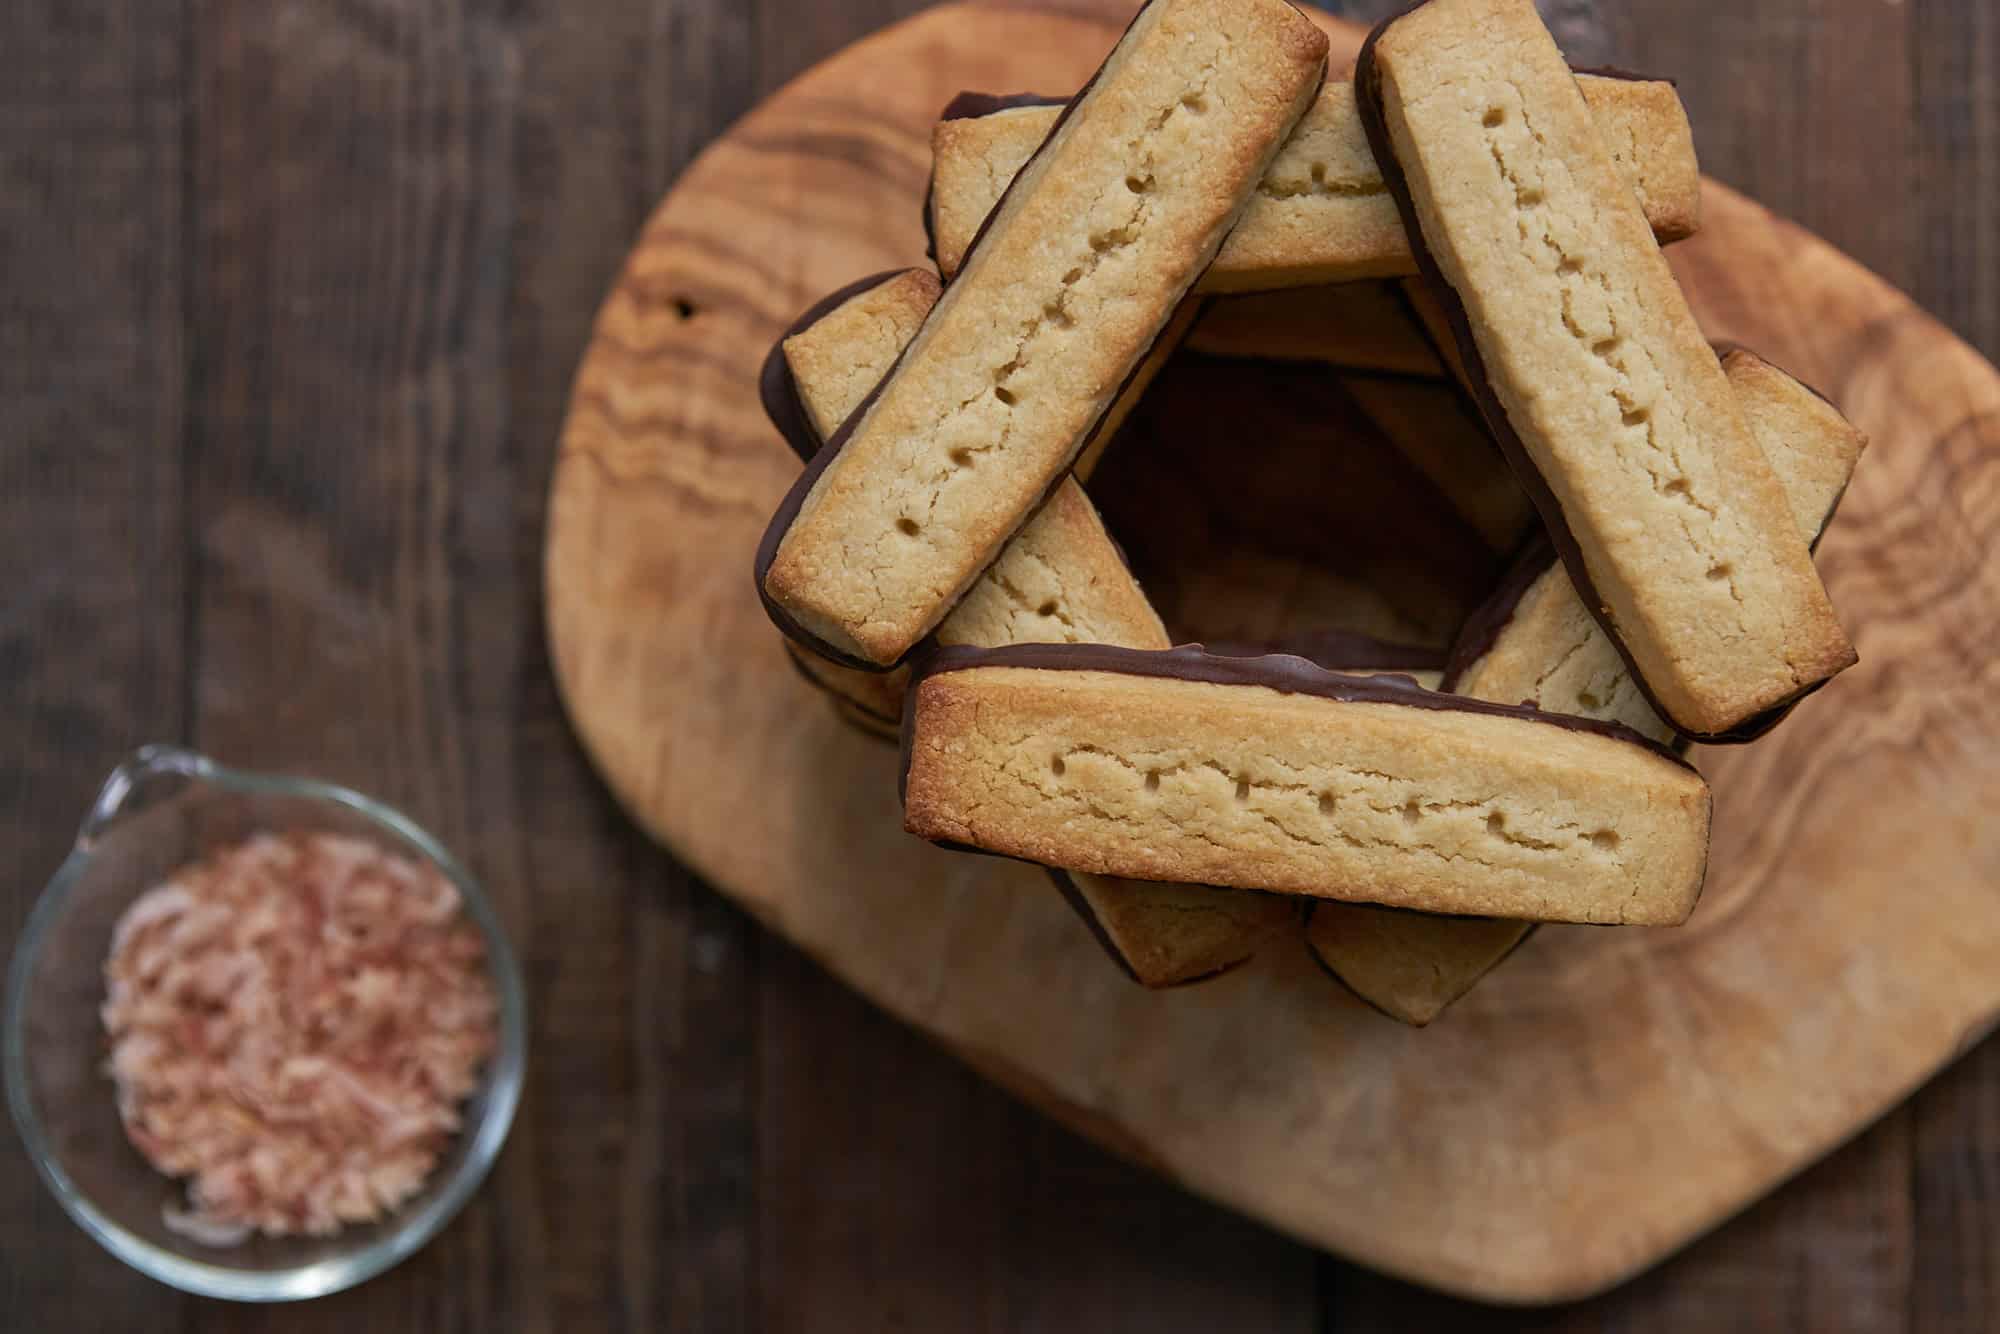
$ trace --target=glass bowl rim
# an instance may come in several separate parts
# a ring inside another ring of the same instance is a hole
[[[453,1218],[483,1183],[509,1134],[522,1094],[526,1065],[527,1018],[524,980],[497,913],[478,880],[432,834],[396,809],[351,789],[321,780],[232,769],[186,747],[150,744],[133,752],[109,774],[82,823],[73,846],[36,901],[16,941],[6,981],[4,1035],[0,1037],[8,1103],[16,1128],[42,1181],[74,1222],[120,1261],[157,1281],[196,1295],[248,1302],[281,1302],[309,1299],[345,1290],[379,1274],[423,1248]],[[498,1043],[485,1077],[486,1113],[470,1133],[465,1156],[435,1195],[393,1220],[382,1236],[354,1250],[286,1269],[252,1271],[191,1259],[162,1248],[119,1225],[78,1188],[53,1151],[31,1098],[23,1027],[34,962],[101,835],[119,815],[141,782],[159,775],[176,775],[195,783],[251,796],[287,796],[340,806],[400,840],[437,867],[458,888],[465,911],[484,937],[487,967],[499,1001]]]

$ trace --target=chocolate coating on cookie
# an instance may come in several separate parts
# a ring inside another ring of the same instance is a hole
[[[1473,664],[1492,651],[1527,591],[1559,558],[1545,533],[1537,533],[1531,537],[1489,596],[1468,616],[1447,656],[1439,690],[1453,691]]]
[[[937,119],[944,121],[979,118],[1002,111],[1027,107],[1048,107],[1065,105],[1071,98],[1026,92],[1008,94],[995,94],[967,89],[955,95],[945,106]]]
[[[1393,642],[1365,634],[1341,629],[1318,629],[1277,636],[1270,641],[1214,642],[1204,645],[1208,653],[1228,657],[1256,657],[1278,654],[1300,657],[1324,668],[1339,672],[1408,672],[1444,669],[1448,660],[1445,648]]]
[[[1210,653],[1201,645],[1184,645],[1166,651],[1129,649],[1097,644],[1021,644],[989,649],[955,646],[936,648],[912,662],[912,677],[905,699],[899,773],[899,799],[907,781],[914,741],[915,701],[925,680],[951,672],[990,667],[1102,672],[1221,685],[1263,687],[1282,693],[1308,695],[1344,703],[1373,703],[1510,718],[1607,737],[1637,745],[1684,768],[1692,768],[1683,757],[1620,723],[1549,713],[1527,705],[1506,705],[1424,689],[1406,676],[1351,676],[1326,670],[1301,657],[1278,654],[1255,657],[1231,657]]]
[[[1421,1],[1375,26],[1364,44],[1353,72],[1357,106],[1370,147],[1401,217],[1421,275],[1439,299],[1451,325],[1472,393],[1493,435],[1540,514],[1552,544],[1569,573],[1578,596],[1619,653],[1634,684],[1657,716],[1689,739],[1711,744],[1736,744],[1755,740],[1781,721],[1799,701],[1825,685],[1825,680],[1814,682],[1768,710],[1724,732],[1703,734],[1690,732],[1675,723],[1644,677],[1590,578],[1582,550],[1553,491],[1535,463],[1496,394],[1462,300],[1443,274],[1421,226],[1403,166],[1396,157],[1384,115],[1375,47],[1392,26],[1429,2]]]
[[[1581,77],[1593,77],[1617,80],[1625,82],[1657,82],[1678,88],[1678,82],[1674,77],[1635,71],[1615,65],[1579,66],[1572,64],[1572,73]]]

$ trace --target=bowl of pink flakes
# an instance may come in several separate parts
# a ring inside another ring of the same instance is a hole
[[[394,810],[332,784],[234,771],[179,747],[147,747],[112,773],[16,945],[7,981],[3,1058],[10,1111],[44,1180],[76,1222],[124,1262],[178,1289],[241,1301],[314,1298],[366,1280],[422,1247],[474,1193],[502,1147],[518,1103],[524,1074],[526,1017],[521,977],[495,911],[472,876],[431,836]]]

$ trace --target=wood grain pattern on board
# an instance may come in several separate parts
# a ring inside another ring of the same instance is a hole
[[[700,157],[652,219],[606,303],[577,381],[553,482],[546,562],[552,652],[565,699],[586,745],[633,816],[700,872],[863,993],[1073,1126],[1184,1184],[1333,1250],[1451,1290],[1501,1300],[1551,1300],[1595,1291],[1653,1262],[1856,1133],[1985,1031],[2000,1010],[2000,669],[1985,651],[2000,604],[2000,375],[1887,285],[1800,230],[1719,186],[1705,195],[1705,232],[1673,255],[1708,331],[1751,344],[1832,396],[1876,441],[1820,561],[1863,660],[1762,745],[1700,757],[1717,790],[1717,843],[1708,893],[1690,926],[1676,931],[1546,930],[1436,1028],[1416,1034],[1383,1022],[1331,989],[1299,952],[1280,951],[1208,986],[1160,995],[1135,990],[1106,965],[1033,869],[928,849],[899,832],[891,754],[843,728],[790,671],[748,587],[750,546],[797,465],[761,420],[752,385],[767,340],[813,296],[854,275],[917,259],[928,120],[958,88],[1073,87],[1111,42],[1112,28],[1083,19],[952,5],[863,41],[775,95]]]

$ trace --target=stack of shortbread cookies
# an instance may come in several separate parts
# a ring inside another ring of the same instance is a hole
[[[1428,1023],[1542,922],[1673,926],[1693,911],[1705,875],[1712,802],[1686,743],[1747,743],[1855,659],[1811,559],[1866,442],[1829,403],[1747,349],[1708,343],[1660,251],[1698,227],[1700,183],[1687,119],[1670,82],[1569,69],[1529,0],[1429,0],[1376,29],[1351,76],[1327,77],[1325,35],[1283,0],[1149,0],[1085,88],[1070,99],[963,94],[937,123],[927,217],[936,265],[864,278],[813,306],[775,345],[761,381],[766,413],[806,464],[758,547],[756,588],[802,674],[854,725],[901,741],[905,827],[919,838],[1045,865],[1109,952],[1140,984],[1169,987],[1217,974],[1298,933],[1330,972],[1395,1019]]]

